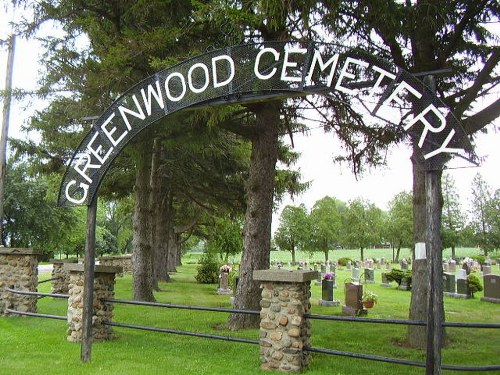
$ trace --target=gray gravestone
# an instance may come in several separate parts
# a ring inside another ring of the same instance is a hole
[[[470,298],[471,296],[467,283],[467,272],[466,270],[462,268],[463,269],[458,269],[456,275],[457,297],[460,298]]]
[[[353,280],[358,281],[360,277],[360,269],[356,267],[352,271],[352,278]]]
[[[375,283],[375,273],[373,268],[366,268],[364,271],[365,283]]]
[[[387,273],[382,273],[381,276],[382,281],[381,286],[391,287],[391,283],[387,280]]]
[[[495,275],[491,274],[489,275],[485,275],[483,279],[484,285],[484,297],[481,298],[482,301],[494,302],[495,303],[500,303],[500,275]]]
[[[443,273],[443,286],[444,294],[455,294],[456,292],[455,275],[450,273]]]

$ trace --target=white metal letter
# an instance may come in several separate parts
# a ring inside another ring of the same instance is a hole
[[[117,146],[120,141],[128,134],[128,130],[126,130],[117,138],[119,139],[114,139],[112,136],[118,128],[114,127],[113,128],[109,130],[105,127],[109,124],[110,124],[116,113],[112,113],[105,121],[101,126],[101,130],[102,129],[104,133],[113,145],[113,146]],[[110,152],[113,149],[111,148]]]
[[[254,72],[257,78],[258,78],[262,80],[266,80],[270,78],[276,73],[277,69],[273,68],[267,75],[261,74],[259,70],[260,59],[263,54],[267,52],[269,52],[273,54],[276,62],[277,61],[279,60],[280,55],[275,49],[271,48],[268,47],[263,49],[257,54],[255,63],[254,68]]]
[[[181,73],[175,72],[173,73],[172,73],[166,78],[165,83],[165,89],[167,97],[170,101],[176,102],[181,100],[184,96],[186,92],[186,83],[184,78]],[[169,87],[169,84],[170,80],[174,77],[178,77],[180,80],[182,87],[182,91],[179,96],[175,97],[171,95]]]
[[[365,67],[365,68],[369,66],[369,64],[368,63],[358,59],[354,59],[350,57],[348,57],[345,62],[338,79],[335,88],[336,89],[342,92],[344,92],[348,94],[354,94],[355,92],[354,90],[341,86],[343,78],[345,77],[350,79],[354,79],[355,75],[347,72],[348,68],[349,68],[349,64],[353,64]]]
[[[209,73],[208,69],[206,65],[202,63],[197,63],[190,67],[190,68],[188,72],[188,84],[192,92],[197,93],[201,93],[208,87],[209,83]],[[205,82],[200,88],[196,88],[193,83],[193,71],[198,68],[199,68],[203,69]]]
[[[128,130],[131,130],[131,126],[128,119],[126,115],[127,113],[142,120],[144,120],[146,116],[135,95],[132,95],[132,98],[136,106],[137,112],[135,112],[129,109],[119,105],[118,109],[126,125]]]
[[[147,87],[147,98],[144,89],[141,89],[141,93],[148,117],[152,112],[152,97],[153,95],[155,99],[160,108],[162,109],[164,108],[164,104],[162,96],[162,93],[160,89],[160,85],[159,80],[156,80],[155,83],[156,87],[156,91],[155,91],[150,83]]]
[[[69,192],[69,188],[73,185],[77,185],[75,180],[71,180],[66,186],[65,191],[65,195],[68,201],[72,203],[77,205],[81,204],[86,200],[88,192],[89,186],[88,184],[82,183],[79,184],[79,189],[80,187],[83,191],[83,195],[80,199],[76,199],[70,196]]]
[[[291,53],[305,54],[307,51],[307,49],[299,48],[293,48],[285,50],[285,54],[282,68],[281,77],[281,81],[299,82],[303,79],[299,76],[288,76],[287,73],[287,68],[296,68],[297,66],[297,62],[291,62],[289,61],[289,57]]]
[[[323,63],[322,57],[320,51],[315,51],[310,68],[309,72],[306,78],[306,82],[308,82],[308,84],[312,84],[312,78],[316,64],[319,63],[320,70],[323,71],[330,65],[332,65],[327,81],[327,85],[331,87],[331,85],[340,54],[336,54],[329,59],[326,63]]]
[[[413,118],[408,124],[404,126],[404,130],[407,130],[417,122],[420,121],[424,124],[424,128],[420,137],[418,145],[421,149],[429,130],[433,133],[438,133],[442,131],[446,126],[446,119],[438,109],[431,103],[427,108],[418,115]],[[425,117],[426,114],[432,111],[436,115],[440,123],[439,127],[433,127]]]
[[[212,61],[213,87],[215,88],[224,86],[231,82],[234,77],[235,73],[234,61],[233,60],[230,56],[226,55],[219,55],[221,56],[213,57]],[[221,60],[225,60],[229,63],[230,71],[229,77],[225,80],[221,82],[218,81],[217,66],[217,62]]]

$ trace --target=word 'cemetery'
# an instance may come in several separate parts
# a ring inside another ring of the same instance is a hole
[[[160,118],[188,106],[241,99],[265,97],[276,91],[283,96],[299,93],[306,95],[312,93],[323,94],[336,91],[358,99],[374,118],[383,120],[393,124],[401,124],[405,131],[418,127],[420,135],[418,145],[422,149],[430,133],[443,133],[442,143],[425,148],[424,158],[429,159],[441,153],[457,153],[463,149],[449,147],[455,134],[455,129],[447,125],[445,109],[431,104],[422,107],[421,112],[409,115],[393,109],[409,102],[423,99],[423,88],[409,82],[398,73],[374,64],[359,56],[351,56],[347,53],[330,52],[319,43],[309,48],[299,48],[290,44],[282,43],[276,46],[238,46],[202,56],[198,59],[192,59],[160,72],[135,86],[113,104],[104,115],[100,117],[75,154],[70,164],[61,188],[59,204],[84,204],[89,202],[89,190],[95,192],[111,162],[131,139],[142,130]],[[238,47],[247,47],[248,51],[238,57],[236,53]]]

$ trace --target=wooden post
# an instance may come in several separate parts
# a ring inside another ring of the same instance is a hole
[[[429,289],[428,300],[427,323],[427,350],[426,375],[433,375],[441,374],[441,349],[443,345],[444,335],[442,324],[444,319],[442,305],[443,307],[443,290],[441,273],[442,259],[440,234],[441,210],[439,199],[440,195],[440,175],[439,171],[426,171],[426,201],[427,223],[427,244],[430,256],[428,260]]]
[[[425,175],[426,211],[427,233],[426,246],[428,250],[428,262],[427,266],[429,281],[429,286],[427,316],[427,342],[426,375],[436,375],[441,374],[441,350],[443,346],[444,334],[442,323],[444,321],[443,308],[442,262],[441,241],[441,213],[442,209],[441,196],[441,186],[440,181],[442,173],[442,163],[438,163],[430,170],[426,170]],[[426,76],[424,82],[434,95],[435,92],[435,82],[433,76]]]
[[[87,227],[84,266],[84,288],[83,297],[84,301],[83,308],[83,319],[82,323],[83,329],[82,333],[81,354],[81,360],[88,363],[91,359],[92,331],[93,301],[95,258],[95,242],[96,224],[97,202],[97,194],[96,194],[89,206],[87,212]]]
[[[5,184],[6,161],[7,157],[7,145],[10,117],[10,112],[12,93],[11,94],[12,87],[13,71],[15,51],[15,45],[16,37],[13,33],[9,38],[8,53],[5,84],[5,94],[3,110],[3,114],[0,135],[0,239],[3,238],[3,228],[4,206]]]

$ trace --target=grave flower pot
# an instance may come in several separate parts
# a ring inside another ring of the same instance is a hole
[[[372,308],[377,301],[378,297],[376,294],[371,291],[367,290],[363,293],[362,299],[362,303],[365,308]]]
[[[322,282],[322,300],[329,301],[333,301],[333,297],[334,281],[331,279],[323,279]]]
[[[364,303],[363,301],[363,306],[366,308],[372,308],[374,305],[374,301],[365,301]]]

